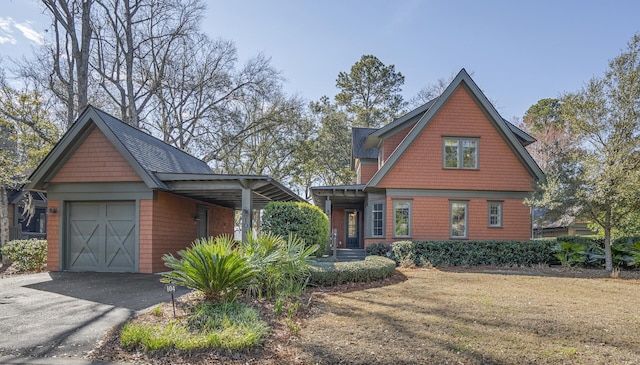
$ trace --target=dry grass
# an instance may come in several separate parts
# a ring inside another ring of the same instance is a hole
[[[450,272],[430,270],[402,270],[408,280],[387,286],[320,296],[295,345],[298,353],[295,358],[304,363],[385,364],[448,364],[640,364],[640,281],[636,279],[577,278],[530,275],[515,275],[509,272],[480,273],[476,272]]]
[[[93,355],[93,359],[152,364],[459,364],[640,364],[640,271],[624,271],[620,273],[621,279],[611,279],[603,270],[567,269],[539,268],[490,268],[402,269],[394,277],[377,283],[353,284],[307,291],[301,301],[300,317],[293,319],[303,329],[293,334],[286,316],[275,316],[272,302],[252,302],[272,329],[262,345],[240,352],[218,351],[189,352],[171,351],[149,354],[137,351],[131,352],[121,347],[117,330],[112,332]],[[136,319],[145,322],[167,321],[174,317],[169,303]],[[178,316],[186,315],[185,306],[194,301],[194,294],[188,294],[179,299]]]

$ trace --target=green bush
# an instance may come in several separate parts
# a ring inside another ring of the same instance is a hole
[[[393,260],[379,256],[367,256],[364,261],[344,262],[335,262],[331,261],[317,262],[313,263],[311,267],[311,273],[309,281],[310,284],[321,286],[328,286],[337,285],[350,282],[367,282],[385,279],[392,276],[395,271],[396,265]]]
[[[173,270],[163,274],[162,282],[170,282],[202,292],[207,299],[214,300],[233,301],[241,291],[250,285],[259,273],[259,269],[246,258],[241,251],[234,247],[235,242],[230,236],[217,236],[219,237],[196,240],[191,247],[178,252],[179,259],[168,253],[162,257],[166,266]]]
[[[307,247],[302,240],[291,234],[286,241],[282,237],[268,233],[248,238],[247,242],[243,243],[241,247],[243,254],[260,272],[251,288],[257,295],[266,297],[295,295],[300,293],[305,287],[309,273],[309,259],[318,248],[317,244]]]
[[[563,265],[561,266],[570,267],[584,263],[586,259],[587,255],[587,247],[582,244],[573,242],[559,241],[553,249],[554,255],[559,261]]]
[[[265,207],[263,211],[262,222],[262,228],[264,232],[270,233],[284,237],[288,237],[290,233],[294,234],[305,242],[306,246],[318,245],[317,255],[321,255],[326,252],[329,233],[329,225],[328,218],[321,209],[308,203],[296,202],[270,202]]]
[[[529,266],[539,264],[547,264],[553,261],[553,249],[557,240],[551,239],[549,240],[536,240],[523,242],[513,241],[420,241],[416,242],[408,241],[400,241],[392,244],[392,254],[398,264],[405,264],[412,261],[415,266],[422,266],[428,263],[435,266]]]
[[[370,245],[366,247],[365,251],[367,256],[371,255],[380,256],[387,256],[388,254],[391,250],[391,245],[386,243],[380,242],[379,243],[375,243]]]
[[[14,240],[1,247],[1,252],[3,256],[7,256],[12,262],[13,267],[19,271],[40,271],[45,269],[47,258],[47,240],[31,239],[27,240]]]

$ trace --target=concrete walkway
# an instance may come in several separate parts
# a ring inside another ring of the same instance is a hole
[[[70,273],[44,273],[11,277],[0,279],[0,363],[19,364],[67,363],[72,364],[101,364],[86,359],[90,352],[99,345],[105,334],[113,327],[119,325],[137,313],[142,312],[162,302],[170,301],[170,294],[166,293],[158,275],[142,274]],[[186,289],[179,289],[178,295],[185,293]]]

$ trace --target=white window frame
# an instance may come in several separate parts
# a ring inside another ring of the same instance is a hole
[[[443,168],[448,169],[456,169],[475,170],[479,169],[479,138],[475,137],[443,137],[442,148],[442,164]],[[465,142],[471,142],[475,143],[475,150],[474,167],[464,167],[463,146]],[[447,153],[446,155],[447,143],[448,141],[452,141],[456,142],[457,156],[456,166],[447,166]]]
[[[502,227],[503,225],[503,201],[488,201],[488,226],[493,228]],[[497,207],[497,213],[492,213],[492,208],[493,206]],[[492,223],[492,219],[494,216],[497,220],[497,223]]]
[[[450,238],[455,239],[464,239],[468,238],[468,232],[469,226],[468,228],[469,208],[469,201],[451,200],[450,203],[450,220],[449,218],[450,226]],[[454,235],[454,205],[464,205],[464,231],[463,235]]]
[[[412,200],[402,199],[404,200],[393,200],[393,238],[407,238],[411,237],[412,233]],[[397,234],[397,229],[396,208],[396,204],[408,204],[407,230],[407,235],[401,235]]]
[[[370,233],[370,237],[377,238],[381,238],[385,237],[385,201],[381,200],[377,201],[371,201],[370,204],[371,208],[370,215],[371,229]],[[381,225],[380,229],[382,234],[376,234],[376,229],[375,224],[376,220],[375,215],[376,213],[380,213],[381,217]],[[376,210],[376,204],[381,206],[380,210]]]

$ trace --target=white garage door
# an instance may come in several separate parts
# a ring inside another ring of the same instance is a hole
[[[115,201],[113,202],[69,202],[68,207],[68,214],[65,257],[66,261],[65,269],[73,271],[124,272],[137,272],[136,257],[137,248],[136,235],[135,201]]]

